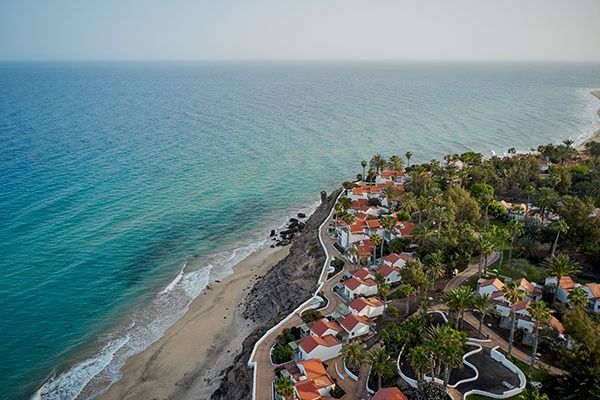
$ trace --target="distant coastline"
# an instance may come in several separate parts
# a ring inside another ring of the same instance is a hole
[[[578,148],[584,148],[585,143],[587,143],[593,141],[600,141],[600,129],[596,130],[598,131],[593,132],[590,136],[586,138]],[[591,94],[600,100],[600,89],[595,90],[591,91]],[[600,106],[597,111],[597,114],[600,119]]]

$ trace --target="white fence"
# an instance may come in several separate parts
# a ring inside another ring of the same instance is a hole
[[[325,253],[325,259],[320,277],[318,286],[313,296],[299,306],[277,324],[271,328],[256,342],[254,346],[248,362],[249,367],[253,368],[253,377],[252,400],[256,400],[256,387],[257,371],[256,364],[253,360],[255,356],[258,347],[264,340],[264,339],[277,330],[295,314],[302,310],[318,308],[320,304],[318,293],[320,292],[327,277],[327,270],[330,260],[330,256],[321,236],[321,230],[325,223],[327,223],[335,211],[335,207],[332,207],[330,212],[318,229],[318,236],[321,246]],[[335,200],[336,203],[344,192],[343,189]],[[316,305],[310,303],[317,301]]]

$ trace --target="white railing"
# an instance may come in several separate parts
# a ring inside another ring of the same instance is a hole
[[[358,381],[358,376],[357,376],[351,371],[350,371],[345,362],[345,356],[343,359],[344,370],[349,377],[355,381]]]
[[[313,296],[299,306],[277,324],[269,329],[260,339],[258,339],[254,346],[248,362],[249,367],[253,368],[253,377],[252,400],[256,400],[256,387],[257,373],[256,362],[253,361],[258,347],[267,337],[277,330],[297,313],[309,306],[311,302],[313,302],[322,288],[325,281],[323,279],[323,275],[327,276],[327,267],[330,261],[330,256],[321,234],[322,227],[327,223],[335,211],[335,204],[344,192],[343,189],[337,197],[329,214],[321,224],[318,229],[318,238],[325,254],[325,259],[318,282],[319,282],[318,286]]]
[[[503,399],[511,397],[521,393],[525,389],[526,383],[526,379],[524,373],[513,363],[509,360],[498,350],[498,345],[490,350],[491,358],[500,363],[518,376],[519,380],[519,386],[509,390],[505,391],[501,394],[492,393],[482,390],[474,389],[465,393],[463,399],[472,394],[480,395],[498,399]]]

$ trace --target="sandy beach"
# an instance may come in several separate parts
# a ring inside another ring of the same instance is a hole
[[[585,143],[591,142],[594,141],[600,141],[600,130],[597,130],[592,134],[584,140],[580,146],[577,148],[581,150],[585,149]],[[592,95],[596,97],[600,100],[600,90],[595,90],[591,92]],[[597,113],[600,118],[600,109],[598,109]]]
[[[239,307],[241,301],[257,279],[261,277],[289,253],[289,247],[266,248],[252,254],[237,265],[233,274],[219,282],[211,283],[200,296],[196,298],[185,315],[166,331],[165,335],[142,352],[130,358],[123,367],[121,379],[110,387],[100,398],[113,400],[132,399],[208,399],[219,383],[218,374],[232,362],[234,357],[240,352],[243,340],[255,326],[251,322],[241,317]]]

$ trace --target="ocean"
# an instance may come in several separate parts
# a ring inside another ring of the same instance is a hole
[[[186,63],[84,62],[80,63],[0,63],[0,399],[29,399],[43,384],[42,399],[92,398],[117,378],[125,359],[157,339],[209,282],[229,274],[234,264],[267,243],[267,234],[300,210],[311,211],[323,189],[328,191],[361,172],[360,161],[378,152],[388,156],[413,151],[413,163],[469,150],[498,155],[513,147],[525,151],[540,144],[571,138],[578,141],[600,128],[599,101],[588,93],[600,87],[600,64],[465,64],[342,62],[224,62]]]

